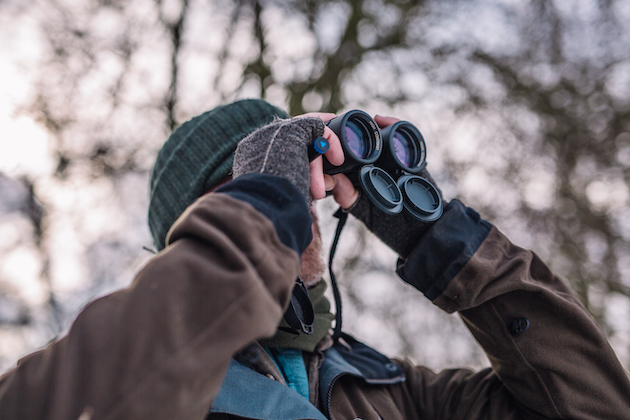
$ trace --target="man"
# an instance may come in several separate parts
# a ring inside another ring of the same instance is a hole
[[[283,112],[260,100],[247,100],[217,108],[187,122],[174,132],[159,153],[151,180],[150,227],[159,252],[138,275],[130,287],[89,304],[78,317],[67,337],[24,359],[0,379],[0,418],[38,419],[204,419],[326,419],[630,419],[630,381],[599,328],[571,292],[535,255],[511,244],[496,228],[454,199],[441,218],[429,226],[402,216],[384,217],[341,174],[333,179],[323,175],[320,158],[308,164],[307,148],[318,136],[325,135],[332,143],[326,157],[337,166],[343,160],[337,138],[321,123],[328,115],[289,119]],[[335,199],[400,255],[397,270],[402,279],[419,289],[441,309],[459,314],[488,355],[493,367],[477,372],[461,369],[435,373],[404,361],[393,361],[346,335],[333,341],[328,332],[332,320],[318,276],[317,252],[304,254],[317,230],[312,228],[308,202],[324,196],[330,188]],[[282,318],[302,265],[317,315],[312,335],[284,333]],[[376,118],[379,125],[390,125],[394,119]]]

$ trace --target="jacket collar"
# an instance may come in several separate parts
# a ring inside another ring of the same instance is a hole
[[[342,338],[330,348],[324,352],[324,357],[320,372],[320,391],[326,415],[331,419],[331,405],[332,391],[337,380],[343,376],[348,375],[360,378],[371,384],[395,384],[405,381],[405,375],[401,368],[384,355],[358,341],[346,334],[342,334]]]
[[[285,385],[258,373],[237,361],[232,360],[223,383],[211,407],[210,413],[224,413],[252,419],[271,420],[284,420],[303,419],[326,420],[325,416],[305,398]]]
[[[239,362],[232,360],[223,383],[212,405],[210,413],[224,413],[252,419],[269,420],[286,420],[303,419],[326,420],[325,416],[304,397],[284,385],[256,372]],[[330,405],[333,387],[339,378],[348,375],[360,378],[371,384],[394,384],[406,380],[403,371],[388,358],[345,334],[340,341],[324,352],[324,357],[320,370],[320,391],[326,414],[330,419]]]

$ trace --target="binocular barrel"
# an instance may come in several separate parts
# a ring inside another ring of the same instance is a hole
[[[346,173],[355,170],[361,166],[375,163],[381,154],[382,146],[381,133],[377,124],[367,113],[359,110],[352,110],[327,122],[327,126],[339,137],[345,156],[345,162],[340,166],[333,166],[325,160],[324,172],[329,174]]]
[[[425,222],[431,222],[437,220],[443,212],[442,201],[436,188],[427,180],[417,175],[424,168],[426,161],[426,144],[420,131],[410,122],[400,121],[381,130],[369,114],[359,110],[352,110],[329,121],[326,125],[340,138],[346,161],[340,166],[334,166],[324,159],[324,172],[328,174],[346,173],[355,184],[360,185],[373,204],[387,214],[399,214],[404,208],[412,217]]]
[[[400,121],[382,129],[382,135],[384,146],[384,150],[376,164],[389,172],[403,171],[408,173],[417,174],[424,168],[426,161],[426,145],[423,137],[419,130],[411,123],[404,121]]]

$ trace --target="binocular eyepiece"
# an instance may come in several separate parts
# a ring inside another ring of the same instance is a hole
[[[374,205],[387,214],[398,214],[404,209],[412,216],[420,221],[429,222],[435,221],[442,215],[443,209],[442,201],[436,188],[427,180],[418,175],[426,164],[426,144],[420,131],[410,122],[400,121],[381,130],[373,119],[366,113],[360,110],[352,110],[327,122],[327,126],[339,137],[345,156],[345,162],[340,166],[335,166],[324,160],[324,172],[330,174],[345,173],[355,185],[359,184]]]

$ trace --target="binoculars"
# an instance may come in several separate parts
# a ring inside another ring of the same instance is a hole
[[[386,214],[395,215],[405,211],[414,218],[423,222],[433,222],[440,218],[443,212],[442,200],[436,187],[419,175],[426,164],[426,144],[420,131],[411,123],[404,121],[399,121],[381,130],[373,119],[366,113],[360,110],[353,110],[330,120],[326,124],[337,136],[340,140],[345,157],[344,163],[338,167],[333,165],[324,157],[324,173],[331,175],[345,173],[355,186],[359,186],[374,205]],[[295,334],[304,333],[309,334],[313,333],[314,309],[307,291],[302,281],[298,277],[288,308],[285,313],[284,318],[289,327],[278,327],[282,330]],[[335,316],[336,322],[333,340],[341,336],[341,299],[332,268],[332,261],[340,234],[346,219],[341,216],[330,253],[329,267],[337,311]],[[321,137],[314,141],[313,147],[308,149],[308,156],[311,161],[328,150],[329,144],[325,138]]]
[[[435,186],[426,179],[418,175],[426,165],[426,144],[420,131],[410,122],[400,121],[381,130],[373,119],[366,113],[360,110],[352,110],[325,123],[339,137],[345,156],[345,162],[340,166],[334,166],[324,158],[324,173],[331,175],[341,173],[346,174],[355,186],[359,185],[374,205],[387,214],[398,214],[404,210],[419,221],[432,222],[440,218],[443,212],[442,200]]]

